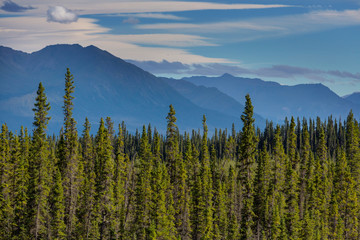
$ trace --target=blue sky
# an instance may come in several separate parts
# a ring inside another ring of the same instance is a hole
[[[254,77],[289,85],[304,83],[322,83],[341,96],[360,90],[360,0],[290,0],[270,1],[266,0],[238,1],[233,0],[211,1],[134,1],[56,0],[49,1],[43,0],[8,0],[1,3],[0,14],[0,45],[6,46],[27,52],[37,51],[50,44],[66,43],[70,44],[78,43],[84,46],[95,45],[117,56],[128,60],[158,75],[176,77],[195,75],[220,75],[226,72],[238,76]]]

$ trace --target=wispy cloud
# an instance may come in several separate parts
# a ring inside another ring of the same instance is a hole
[[[127,1],[125,2],[93,2],[90,4],[73,4],[74,8],[81,9],[87,14],[95,14],[104,13],[108,14],[113,13],[152,13],[192,11],[203,10],[234,10],[257,9],[266,9],[277,8],[292,7],[288,5],[274,4],[226,4],[207,2],[199,2],[171,1]]]
[[[121,14],[116,14],[116,16],[125,17],[143,18],[155,19],[170,20],[175,20],[179,21],[182,20],[187,20],[187,18],[177,16],[172,14],[156,13],[146,13],[128,14],[123,14],[119,13]]]
[[[238,65],[213,63],[209,64],[184,64],[180,62],[172,62],[164,61],[160,62],[148,61],[129,61],[134,64],[154,74],[167,74],[190,75],[195,75],[218,76],[227,73],[237,76],[254,76],[266,78],[280,78],[289,80],[299,78],[306,79],[312,82],[333,82],[334,78],[339,78],[349,80],[352,82],[360,83],[360,73],[354,73],[336,70],[329,71],[284,65],[276,65],[266,68],[261,68],[255,69],[243,67]]]
[[[76,22],[78,19],[78,17],[76,13],[74,12],[73,11],[61,6],[52,6],[51,8],[50,6],[47,12],[47,21],[49,22],[68,23]]]
[[[131,16],[127,18],[122,21],[123,23],[136,24],[137,24],[141,21],[139,19]]]
[[[231,34],[233,35],[232,41],[247,41],[262,38],[304,33],[318,31],[356,25],[360,25],[360,9],[355,10],[346,10],[340,11],[332,10],[312,11],[308,13],[302,14],[289,15],[272,17],[252,18],[244,20],[218,22],[202,23],[198,24],[194,23],[169,23],[147,24],[141,24],[137,26],[138,29],[155,30],[164,30],[172,32],[176,32],[189,33],[193,32],[214,34],[219,32]],[[225,38],[227,42],[230,39]],[[221,34],[222,39],[225,37]]]
[[[69,44],[78,43],[85,46],[90,45],[95,45],[110,52],[115,55],[122,58],[146,61],[161,61],[165,59],[169,61],[180,61],[186,63],[227,63],[231,61],[221,58],[212,58],[194,54],[186,50],[177,48],[177,47],[204,46],[211,46],[214,44],[207,42],[208,38],[203,38],[198,36],[181,34],[150,34],[128,35],[115,35],[109,34],[110,29],[98,25],[94,19],[80,18],[71,24],[60,24],[52,22],[46,22],[42,17],[9,17],[7,18],[0,18],[0,32],[6,32],[6,34],[0,34],[0,43],[2,45],[29,52],[37,51],[47,45],[64,43]]]
[[[26,6],[28,7],[21,6],[14,2],[10,0],[7,0],[3,2],[3,4],[0,9],[4,10],[2,11],[13,12],[23,12],[27,10],[35,9],[35,8],[31,6]]]
[[[135,34],[133,35],[120,35],[114,36],[118,41],[137,44],[152,45],[164,46],[175,47],[186,47],[207,46],[216,46],[216,44],[211,43],[208,38],[198,36],[194,35],[178,34]]]

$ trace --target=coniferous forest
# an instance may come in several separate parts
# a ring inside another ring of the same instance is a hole
[[[245,110],[238,109],[243,123],[241,131],[222,129],[215,129],[214,134],[209,135],[205,115],[203,119],[203,129],[181,134],[176,125],[176,112],[171,104],[165,120],[167,124],[166,135],[161,134],[149,124],[134,134],[127,131],[125,122],[115,126],[110,117],[99,119],[100,124],[94,136],[90,134],[91,126],[87,118],[83,123],[78,123],[73,119],[74,78],[67,68],[63,101],[64,122],[57,136],[47,136],[47,125],[51,118],[48,114],[51,106],[47,99],[44,86],[40,82],[34,105],[34,119],[32,131],[22,127],[13,133],[3,123],[0,136],[0,239],[7,239],[171,239],[360,239],[360,218],[360,126],[352,112],[343,120],[328,118],[325,122],[320,119],[286,119],[282,126],[268,122],[264,130],[255,129],[252,104],[249,94],[245,99]]]

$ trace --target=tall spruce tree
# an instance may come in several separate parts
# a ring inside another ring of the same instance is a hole
[[[213,213],[214,209],[213,204],[213,197],[212,178],[210,166],[210,159],[208,147],[207,143],[208,139],[208,130],[206,122],[206,118],[204,114],[203,119],[203,136],[201,148],[201,157],[200,178],[201,182],[200,189],[199,214],[199,233],[200,239],[213,239]]]
[[[255,134],[254,122],[253,113],[253,108],[250,97],[249,95],[246,95],[245,109],[241,118],[243,125],[240,142],[239,151],[238,168],[239,166],[239,178],[242,190],[242,197],[243,201],[242,206],[241,237],[243,239],[251,239],[254,235],[254,220],[255,216],[254,209],[254,195],[255,159],[257,148],[257,144],[258,140]]]
[[[299,204],[298,200],[299,190],[298,188],[299,184],[298,168],[297,142],[297,136],[295,132],[295,122],[292,116],[289,130],[288,149],[288,161],[286,165],[286,175],[285,179],[286,183],[285,191],[286,199],[286,224],[288,235],[290,239],[299,239],[300,235],[301,226],[300,222],[299,209]]]
[[[50,109],[50,105],[47,101],[47,98],[45,94],[45,90],[41,82],[40,82],[38,87],[36,101],[33,110],[35,115],[33,124],[35,128],[33,134],[32,141],[29,173],[30,177],[29,188],[28,214],[29,220],[29,236],[33,239],[43,239],[47,237],[49,230],[48,223],[50,222],[48,196],[49,196],[51,185],[51,164],[49,160],[49,146],[46,134],[47,125],[50,119],[48,112]]]
[[[66,232],[68,240],[73,238],[73,237],[77,219],[76,218],[76,214],[77,204],[81,179],[81,174],[79,171],[81,168],[79,160],[78,151],[78,136],[76,128],[76,122],[73,117],[73,101],[74,97],[73,95],[75,86],[74,85],[74,80],[73,76],[70,72],[68,67],[65,76],[65,87],[64,104],[63,108],[64,112],[64,142],[63,142],[65,149],[64,155],[60,156],[60,161],[64,164],[60,165],[65,168],[60,170],[63,174],[62,178],[64,187],[65,211],[65,216]]]

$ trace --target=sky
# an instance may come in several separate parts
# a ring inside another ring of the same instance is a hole
[[[161,1],[139,0],[126,1],[116,0],[7,0],[0,3],[0,45],[31,53],[53,44],[79,44],[83,46],[94,45],[143,68],[157,75],[177,78],[196,75],[218,76],[227,73],[237,76],[259,78],[268,81],[275,81],[285,85],[291,85],[307,83],[322,83],[341,96],[360,91],[360,0],[251,0],[246,1],[236,0]]]

